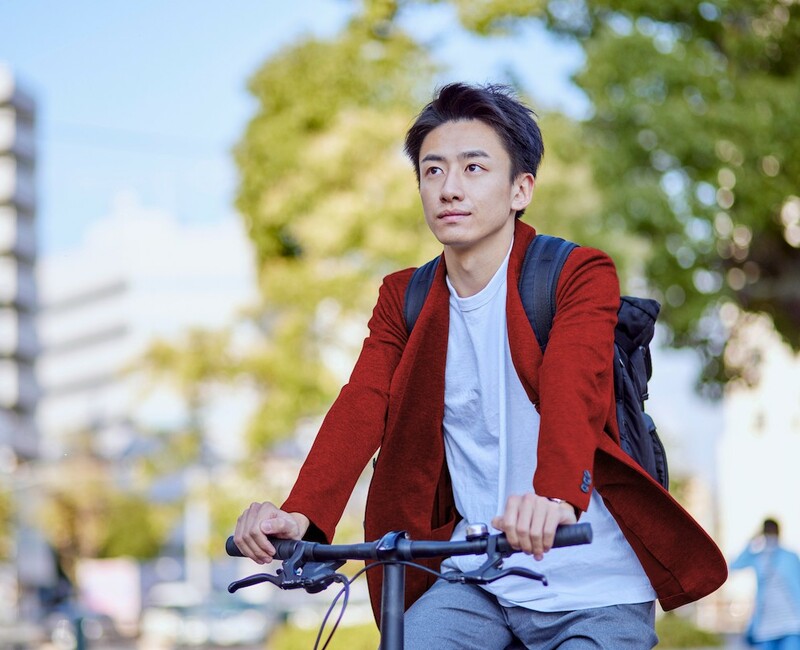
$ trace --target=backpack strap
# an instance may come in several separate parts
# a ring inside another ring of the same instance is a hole
[[[524,258],[519,281],[519,291],[526,314],[542,351],[544,354],[548,342],[556,307],[556,289],[561,270],[569,254],[578,245],[558,237],[537,234],[529,245]]]
[[[543,352],[546,347],[556,308],[556,289],[561,270],[569,254],[578,245],[562,238],[541,234],[537,234],[529,245],[525,255],[519,281],[519,290],[526,314]],[[406,288],[404,303],[404,317],[408,334],[412,331],[432,284],[440,259],[437,257],[417,268],[413,273]]]
[[[404,317],[408,334],[410,334],[420,313],[428,293],[430,289],[441,257],[436,257],[416,269],[413,273],[406,288],[404,303]]]

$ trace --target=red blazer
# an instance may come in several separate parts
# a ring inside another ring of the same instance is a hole
[[[585,512],[592,489],[597,489],[637,555],[666,611],[703,597],[718,588],[727,578],[726,562],[713,541],[689,514],[620,448],[616,421],[611,358],[619,295],[618,279],[612,261],[602,252],[584,246],[574,250],[565,264],[557,288],[557,308],[546,355],[542,356],[516,288],[525,252],[536,231],[518,220],[508,271],[507,323],[512,359],[526,392],[541,414],[537,463],[533,486],[537,494],[564,499]],[[410,338],[407,334],[403,316],[404,293],[412,268],[385,277],[369,326],[369,334],[350,378],[329,411],[283,509],[304,513],[314,523],[306,537],[329,542],[354,486],[367,463],[380,448],[366,504],[365,538],[374,540],[390,530],[407,530],[412,539],[448,539],[460,516],[455,509],[445,457],[442,429],[446,356],[449,320],[449,296],[442,262]],[[406,607],[436,580],[425,572],[409,570],[406,581]],[[379,613],[380,571],[368,571],[373,607]]]

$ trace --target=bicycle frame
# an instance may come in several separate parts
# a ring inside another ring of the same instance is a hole
[[[381,598],[380,650],[404,650],[404,632],[405,563],[412,563],[417,559],[463,555],[487,555],[487,561],[477,570],[466,572],[449,572],[453,581],[477,584],[484,584],[509,575],[519,575],[547,583],[545,576],[520,567],[502,568],[503,559],[519,551],[511,547],[504,534],[489,535],[486,526],[463,541],[411,541],[404,531],[392,531],[376,541],[349,545],[329,545],[303,541],[270,539],[276,550],[276,558],[283,560],[283,565],[276,575],[261,573],[233,582],[227,589],[232,593],[240,588],[268,581],[283,589],[303,588],[310,593],[321,591],[334,581],[335,570],[349,560],[377,561],[383,564],[383,582]],[[592,531],[588,523],[561,526],[557,529],[553,547],[558,547],[591,543]],[[230,556],[243,556],[230,536],[226,544],[226,550]]]

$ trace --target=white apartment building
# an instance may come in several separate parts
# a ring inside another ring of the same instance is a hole
[[[35,278],[36,250],[35,220],[36,206],[35,179],[36,154],[34,138],[35,106],[33,98],[19,87],[9,69],[0,62],[0,449],[12,462],[34,458],[37,453],[37,438],[35,416],[39,394],[34,370],[38,347],[35,326],[37,295]]]
[[[81,248],[42,259],[40,266],[41,306],[39,328],[42,348],[38,368],[42,392],[37,416],[42,435],[42,456],[54,459],[68,447],[73,436],[90,430],[99,450],[113,456],[132,441],[138,423],[164,427],[181,422],[182,404],[165,390],[147,392],[139,379],[126,372],[157,338],[176,341],[191,327],[220,328],[230,323],[237,311],[256,300],[252,252],[239,220],[234,217],[208,225],[186,227],[166,212],[141,206],[132,196],[120,196],[109,215],[90,229]],[[242,409],[231,415],[231,427],[247,415]]]
[[[0,558],[0,636],[17,622],[33,615],[38,609],[37,588],[53,583],[54,570],[43,540],[20,516],[20,503],[30,503],[32,491],[26,472],[39,455],[39,436],[35,420],[40,394],[35,371],[39,348],[36,326],[36,316],[38,305],[35,271],[37,260],[36,219],[37,199],[35,178],[36,162],[35,130],[36,110],[34,98],[21,87],[7,66],[0,62],[0,489],[11,505],[10,529],[1,531],[13,539],[10,558]],[[23,556],[17,553],[20,548],[27,550]]]

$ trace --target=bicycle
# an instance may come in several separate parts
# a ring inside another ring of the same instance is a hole
[[[335,582],[342,583],[342,588],[333,601],[321,625],[314,648],[318,647],[327,619],[340,596],[344,595],[341,612],[323,647],[327,647],[344,613],[349,593],[349,585],[366,571],[382,565],[384,573],[381,597],[380,650],[404,650],[404,620],[405,567],[409,566],[430,572],[448,581],[475,584],[486,584],[509,575],[517,575],[548,584],[544,575],[522,567],[503,568],[503,559],[519,551],[511,547],[504,534],[489,534],[486,524],[471,524],[467,529],[467,539],[462,541],[444,541],[410,540],[404,531],[393,531],[372,542],[341,545],[330,545],[297,540],[269,539],[276,550],[276,558],[283,560],[282,566],[276,574],[258,573],[233,582],[228,587],[229,593],[267,581],[284,590],[302,588],[308,593],[318,593]],[[417,564],[414,560],[427,558],[487,554],[487,560],[477,569],[465,572],[453,570],[440,573]],[[556,531],[553,548],[591,543],[592,529],[588,522],[561,526]],[[350,579],[335,571],[349,560],[364,560],[372,562]],[[243,557],[231,535],[226,542],[226,550],[230,556]]]

